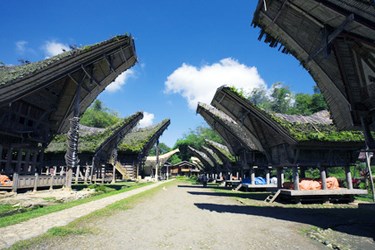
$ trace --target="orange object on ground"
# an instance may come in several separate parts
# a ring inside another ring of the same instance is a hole
[[[339,187],[339,183],[336,177],[328,177],[326,180],[327,189],[340,189]]]
[[[318,190],[322,189],[321,183],[317,181],[313,180],[311,180],[303,179],[299,184],[299,189],[302,190]]]
[[[11,186],[12,184],[12,183],[8,176],[4,175],[0,175],[0,185],[5,186]]]

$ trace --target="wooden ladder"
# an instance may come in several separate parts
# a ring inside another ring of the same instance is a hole
[[[272,194],[269,195],[264,201],[266,202],[273,203],[276,199],[277,198],[281,191],[280,188],[276,193]]]

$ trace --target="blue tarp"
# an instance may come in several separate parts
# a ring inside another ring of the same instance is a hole
[[[255,177],[255,184],[258,185],[265,185],[266,183],[266,179],[262,177]],[[246,178],[242,180],[242,183],[247,184],[251,184],[251,180],[250,178]]]

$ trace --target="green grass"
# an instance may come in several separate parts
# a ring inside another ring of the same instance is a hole
[[[143,192],[125,199],[116,202],[102,209],[96,211],[80,218],[72,222],[65,226],[52,228],[42,235],[32,239],[28,240],[20,241],[14,244],[10,249],[33,249],[44,248],[40,246],[47,243],[48,245],[48,241],[52,241],[55,239],[64,239],[64,237],[69,237],[82,235],[87,234],[95,234],[99,230],[92,226],[96,225],[96,221],[103,218],[114,215],[119,212],[127,210],[132,208],[136,205],[146,200],[158,192],[159,192],[162,186],[166,186],[175,185],[175,181],[171,181],[162,185]]]
[[[127,184],[122,186],[119,190],[114,190],[106,192],[93,196],[65,203],[58,204],[44,207],[39,207],[31,210],[21,211],[21,213],[11,214],[12,215],[2,217],[0,221],[0,227],[4,227],[15,224],[34,218],[69,208],[82,204],[92,201],[107,197],[113,195],[132,190],[149,184],[151,183],[138,183],[130,185],[129,183],[125,183]],[[4,208],[1,204],[0,209],[9,209],[9,206]],[[120,186],[122,185],[117,185]]]

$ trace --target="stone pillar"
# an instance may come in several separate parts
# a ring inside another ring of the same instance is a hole
[[[351,174],[350,170],[350,166],[345,166],[346,177],[347,187],[349,189],[353,189],[352,177]]]
[[[319,165],[320,173],[322,185],[322,189],[325,190],[327,190],[326,175],[326,171],[325,167],[320,166],[320,163]]]

